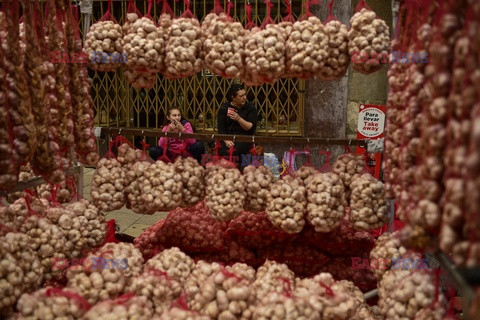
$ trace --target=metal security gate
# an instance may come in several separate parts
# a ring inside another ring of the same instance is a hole
[[[175,80],[166,80],[159,74],[155,87],[148,90],[137,90],[130,87],[125,80],[121,68],[113,73],[100,73],[89,71],[93,81],[91,90],[94,101],[97,126],[161,128],[165,121],[164,117],[168,108],[175,106],[181,109],[183,116],[191,122],[197,132],[215,132],[217,112],[225,98],[225,94],[233,80],[215,76],[205,70],[192,77]],[[298,79],[280,79],[275,84],[247,88],[248,99],[254,103],[261,119],[257,128],[257,134],[280,135],[303,135],[305,81]],[[190,7],[199,21],[214,8],[214,0],[202,1],[193,0]],[[128,0],[113,0],[112,11],[119,24],[123,24],[128,4]],[[252,1],[252,20],[260,25],[265,17],[266,9],[263,1]],[[233,5],[232,14],[237,20],[246,24],[245,1],[232,1]],[[94,1],[91,24],[98,20],[107,8],[107,1]],[[273,1],[272,17],[277,22],[281,20],[286,8],[283,0]],[[304,0],[292,2],[292,13],[297,20],[303,12]],[[177,16],[184,11],[183,2],[168,1]],[[156,22],[161,12],[161,3],[154,3],[152,15]],[[136,1],[136,5],[142,13],[146,12],[148,1]],[[222,1],[225,8],[228,1]]]

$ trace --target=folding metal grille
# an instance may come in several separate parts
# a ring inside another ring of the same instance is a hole
[[[159,74],[154,88],[149,90],[137,90],[130,87],[124,79],[121,68],[114,73],[105,73],[90,71],[90,75],[93,79],[92,92],[95,108],[97,126],[111,126],[161,128],[164,124],[166,111],[171,107],[179,107],[183,116],[191,122],[197,132],[216,132],[216,112],[225,100],[225,95],[231,83],[236,80],[226,79],[213,75],[206,70],[192,77],[176,80],[166,80]],[[274,84],[247,88],[248,99],[254,103],[261,119],[257,128],[257,134],[282,135],[302,135],[303,127],[305,88],[305,81],[298,79],[281,79]],[[192,0],[190,8],[200,21],[214,8],[214,0],[202,1]],[[119,23],[123,24],[128,4],[128,0],[114,0],[111,11]],[[266,5],[261,1],[252,1],[252,20],[260,26],[266,15]],[[245,1],[233,1],[232,16],[245,25],[247,20],[245,10]],[[283,0],[273,0],[272,18],[277,22],[281,20],[286,8]],[[94,1],[92,23],[98,20],[107,9],[107,1]],[[305,0],[292,2],[292,13],[297,20],[303,13]],[[184,2],[168,1],[176,15],[180,15],[184,9]],[[156,22],[161,12],[162,2],[153,4],[152,15]],[[146,12],[148,1],[135,1],[136,5],[142,13]],[[228,1],[221,1],[226,9]]]

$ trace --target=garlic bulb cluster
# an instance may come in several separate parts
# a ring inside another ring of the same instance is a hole
[[[264,211],[267,205],[267,200],[270,186],[274,183],[275,179],[271,171],[267,167],[263,166],[255,166],[249,165],[243,169],[243,174],[245,182],[245,189],[247,194],[246,199],[245,210],[252,212],[257,212]]]
[[[306,187],[307,189],[307,219],[313,226],[316,232],[330,232],[340,225],[345,215],[345,211],[346,203],[344,186],[339,176],[334,173],[319,173],[312,176]]]
[[[113,21],[100,21],[93,24],[90,28],[86,36],[84,47],[85,53],[89,55],[90,61],[95,63],[90,63],[89,66],[92,70],[108,72],[116,70],[120,66],[123,59],[123,35],[121,26]]]
[[[266,212],[271,223],[276,227],[287,233],[299,233],[303,228],[305,224],[306,202],[306,190],[301,181],[290,176],[286,176],[273,184],[267,202]]]
[[[385,21],[377,17],[374,11],[363,8],[362,10],[354,14],[350,20],[351,29],[348,32],[348,46],[350,55],[352,59],[352,67],[356,70],[363,73],[368,74],[378,70],[384,64],[388,63],[388,59],[390,43],[390,36],[389,29]]]

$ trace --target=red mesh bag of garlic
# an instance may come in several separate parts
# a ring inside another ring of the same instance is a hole
[[[153,268],[148,268],[139,275],[132,279],[131,283],[126,290],[126,292],[132,292],[139,296],[147,298],[148,307],[153,310],[154,315],[158,316],[170,308],[171,303],[181,295],[182,287],[179,282],[169,277],[166,272]]]
[[[266,212],[269,219],[273,226],[287,233],[299,233],[303,228],[305,224],[306,204],[306,189],[302,184],[301,180],[288,175],[283,177],[272,185],[269,197],[268,198]]]
[[[74,149],[78,160],[83,163],[89,165],[95,165],[99,158],[97,151],[96,138],[93,132],[94,121],[93,100],[90,94],[89,78],[87,69],[83,63],[70,63],[68,66],[71,78],[70,87],[73,115],[75,144]],[[82,56],[82,41],[79,26],[78,8],[73,6],[66,12],[66,25],[67,47],[70,56]],[[117,43],[121,41],[121,27],[117,24],[118,27],[116,31],[118,35]],[[116,53],[112,53],[112,60],[115,58]],[[113,60],[109,62],[113,65]],[[104,35],[104,29],[101,34]]]
[[[306,187],[309,181],[315,174],[319,173],[319,171],[311,162],[311,154],[310,149],[311,148],[307,147],[302,151],[296,152],[295,157],[295,162],[299,155],[304,155],[306,156],[306,160],[304,164],[296,171],[296,176],[302,180],[304,186]]]
[[[169,32],[168,40],[165,49],[165,70],[163,74],[166,79],[177,79],[192,76],[201,71],[204,66],[204,56],[203,51],[204,35],[199,22],[190,9],[190,1],[185,0],[186,9],[182,15],[172,21]]]
[[[159,220],[154,224],[146,229],[143,233],[134,239],[134,244],[137,249],[141,252],[145,260],[149,259],[164,249],[163,245],[161,244],[161,240],[157,238],[157,236],[162,227],[166,220]]]
[[[205,202],[213,218],[220,221],[227,221],[233,219],[242,212],[246,196],[244,178],[233,162],[224,159],[207,164],[205,181],[206,183],[206,191]],[[230,159],[232,159],[233,150],[233,146],[230,151]]]
[[[329,7],[329,14],[325,22],[324,31],[328,38],[328,49],[327,51],[328,55],[326,59],[325,64],[321,67],[317,76],[323,80],[333,80],[342,78],[346,73],[350,64],[350,56],[348,50],[348,30],[347,26],[339,21],[333,14],[333,10],[334,0],[331,0]]]
[[[256,213],[247,211],[243,211],[239,216],[229,222],[227,230],[225,232],[225,236],[241,245],[250,248],[259,248],[269,246],[275,244],[293,241],[296,237],[296,234],[289,234],[273,226],[269,220],[265,212],[260,212]]]
[[[252,8],[251,4],[247,2],[245,6],[246,16],[247,18],[247,22],[244,29],[243,47],[245,47],[247,42],[250,38],[250,35],[258,31],[259,27],[253,22],[251,17],[252,13]],[[242,83],[243,83],[247,86],[259,86],[263,84],[263,80],[261,78],[258,74],[249,73],[249,69],[243,68],[241,76]],[[245,62],[244,58],[243,63]]]
[[[91,197],[93,204],[99,208],[103,212],[107,212],[119,209],[123,207],[125,203],[124,189],[125,179],[125,173],[120,163],[116,158],[112,151],[113,141],[111,141],[109,145],[109,152],[99,160],[92,178]]]
[[[297,281],[295,289],[293,292],[294,297],[306,299],[319,317],[319,319],[351,319],[360,305],[359,301],[351,294],[344,284],[339,281],[336,281],[332,275],[328,273],[320,273],[311,278],[302,279]]]
[[[56,317],[74,318],[77,319],[82,318],[91,307],[91,306],[77,291],[70,289],[65,289],[50,287],[46,287],[29,294],[25,293],[19,300],[17,306],[19,319],[36,317],[38,314],[51,315],[55,314]]]
[[[4,146],[8,148],[2,151],[2,157],[7,165],[5,173],[2,177],[3,182],[0,186],[4,189],[12,187],[17,180],[17,171],[20,166],[31,160],[35,149],[36,141],[36,128],[32,111],[32,103],[25,73],[22,57],[20,53],[19,14],[19,1],[4,3],[2,7],[3,13],[1,18],[0,33],[0,39],[2,43],[2,53],[3,59],[2,63],[4,87],[2,87],[3,95],[3,116],[6,121],[2,123],[9,125],[4,127],[11,131],[4,132],[2,139]]]
[[[317,232],[313,226],[307,225],[299,236],[299,241],[304,242],[322,251],[335,256],[352,255],[370,251],[375,246],[374,238],[370,232],[362,231],[353,229],[349,221],[349,216],[345,215],[340,224],[330,232]]]
[[[245,31],[241,23],[234,20],[230,15],[230,10],[234,4],[228,2],[227,12],[225,12],[220,3],[220,1],[216,0],[214,9],[205,18],[202,24],[202,29],[205,36],[205,40],[203,47],[205,58],[205,67],[209,69],[212,73],[225,78],[240,78],[243,73],[244,47],[244,41]]]
[[[319,71],[325,63],[328,56],[328,37],[324,30],[324,26],[320,19],[313,15],[310,10],[310,5],[319,4],[319,0],[311,0],[305,2],[305,14],[297,21],[293,24],[291,32],[286,42],[286,72],[293,77],[303,78],[304,79],[313,77],[319,73]]]
[[[272,260],[277,262],[286,264],[297,276],[311,276],[319,272],[328,262],[331,259],[319,250],[308,245],[296,242],[282,245],[276,245],[259,249],[258,252],[260,261],[267,260]]]
[[[65,169],[70,165],[70,151],[75,142],[72,98],[70,89],[71,79],[71,75],[69,71],[69,63],[53,63],[55,78],[55,98],[50,100],[51,105],[50,116],[58,120],[55,141],[58,142],[58,151],[62,157],[60,166]],[[60,8],[56,9],[55,0],[47,1],[45,17],[46,31],[48,49],[52,52],[69,52],[68,47],[68,42],[66,30],[67,18],[66,10]]]
[[[131,170],[126,173],[125,190],[127,198],[127,207],[132,209],[135,213],[152,214],[158,211],[168,211],[178,207],[182,201],[182,190],[183,188],[181,175],[176,172],[174,166],[170,163],[166,163],[160,159],[153,163],[151,159],[146,153],[146,149],[148,145],[143,142],[144,148],[141,158],[131,167]]]
[[[224,242],[223,235],[227,227],[227,223],[213,219],[209,210],[206,206],[204,200],[194,206],[189,208],[178,208],[170,212],[165,221],[164,225],[157,231],[157,237],[161,240],[160,244],[170,246],[176,246],[189,253],[202,252],[220,251],[224,249]]]
[[[364,74],[369,74],[381,69],[383,65],[388,63],[389,50],[390,44],[390,38],[389,29],[385,21],[381,19],[370,9],[365,0],[361,0],[355,9],[355,13],[350,20],[350,29],[348,32],[348,47],[352,62],[353,69]]]
[[[124,74],[127,81],[132,87],[137,89],[144,88],[151,88],[156,84],[157,72],[161,71],[164,64],[164,49],[166,44],[163,35],[159,34],[160,29],[158,29],[150,14],[152,6],[152,0],[148,0],[148,8],[146,14],[142,16],[136,6],[134,1],[130,0],[128,5],[125,23],[122,27],[123,33],[123,49],[128,57],[124,70]]]
[[[250,33],[245,43],[245,64],[246,72],[252,75],[253,77],[262,79],[263,83],[271,84],[277,81],[285,72],[285,46],[287,39],[287,35],[284,28],[278,26],[271,17],[271,9],[273,5],[270,0],[266,0],[267,12],[266,17],[259,30]]]
[[[86,36],[84,47],[84,51],[88,56],[90,61],[89,68],[96,71],[105,72],[109,72],[114,71],[121,66],[124,61],[125,56],[123,50],[123,39],[122,28],[117,22],[111,11],[112,0],[108,0],[108,4],[107,9],[102,17],[90,27]]]
[[[192,309],[213,318],[234,318],[237,316],[241,318],[251,318],[252,314],[251,306],[255,304],[255,290],[250,281],[235,273],[224,268],[220,268],[220,270],[205,281],[198,292],[190,303]]]
[[[247,195],[246,197],[245,210],[253,212],[260,212],[265,210],[267,204],[266,202],[268,195],[271,186],[275,180],[273,174],[270,169],[265,166],[261,165],[250,165],[245,167],[243,171],[243,176],[246,184],[245,187]]]
[[[87,320],[106,320],[112,317],[120,319],[129,319],[148,320],[152,319],[153,313],[153,308],[149,306],[147,298],[142,296],[136,296],[130,293],[121,296],[115,299],[113,299],[102,301],[93,306],[89,311],[85,313],[82,319]]]

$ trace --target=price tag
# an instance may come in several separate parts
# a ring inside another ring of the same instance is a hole
[[[367,140],[367,152],[370,153],[382,153],[384,150],[384,138],[378,138],[380,139],[372,140]]]
[[[100,127],[94,127],[93,130],[93,132],[96,138],[100,138],[102,128]]]

